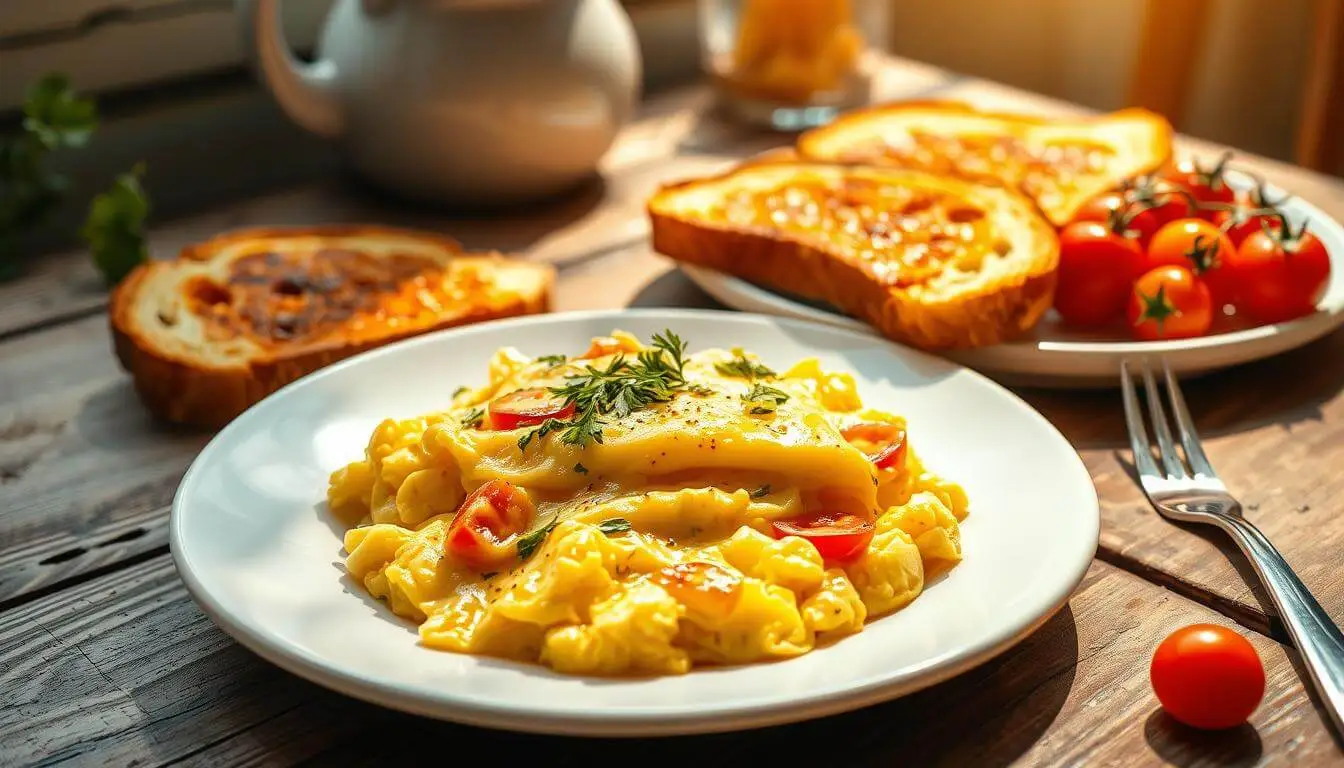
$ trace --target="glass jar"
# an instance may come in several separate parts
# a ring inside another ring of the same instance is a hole
[[[827,123],[843,110],[868,103],[878,54],[886,46],[889,0],[699,0],[699,33],[703,66],[713,81],[722,103],[742,119],[781,130],[796,131]]]

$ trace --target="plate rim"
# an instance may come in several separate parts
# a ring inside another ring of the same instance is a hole
[[[477,726],[546,734],[625,737],[676,735],[733,731],[800,721],[856,709],[903,696],[950,679],[1001,654],[1035,632],[1066,605],[1094,561],[1100,534],[1100,510],[1094,482],[1072,444],[1045,416],[1012,391],[979,372],[957,363],[874,336],[811,321],[730,310],[679,308],[622,308],[550,313],[489,321],[425,334],[366,351],[324,367],[285,386],[253,405],[215,434],[190,465],[174,493],[169,520],[169,550],[179,577],[193,600],[218,628],[271,664],[331,690],[395,710]],[[234,432],[244,430],[263,408],[286,394],[370,359],[455,336],[497,332],[501,328],[599,320],[617,321],[631,317],[699,318],[795,327],[851,336],[857,341],[891,348],[891,354],[972,377],[1015,402],[1073,452],[1072,467],[1080,489],[1086,487],[1091,514],[1083,516],[1090,524],[1086,557],[1079,551],[1076,562],[1061,565],[1061,578],[1047,607],[1028,621],[1013,623],[1009,630],[930,657],[919,664],[854,685],[838,687],[784,701],[768,699],[692,711],[679,708],[643,707],[617,713],[588,710],[559,711],[539,706],[522,709],[515,705],[457,697],[430,697],[362,674],[359,669],[338,666],[284,638],[268,637],[261,628],[228,613],[195,572],[183,540],[182,519],[196,476]]]

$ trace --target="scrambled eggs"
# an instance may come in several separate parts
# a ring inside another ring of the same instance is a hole
[[[656,336],[649,346],[618,330],[578,357],[555,355],[532,359],[509,347],[495,353],[485,386],[456,392],[445,411],[407,420],[385,420],[375,429],[362,459],[332,473],[328,505],[350,525],[344,539],[349,573],[398,614],[418,623],[422,643],[433,648],[537,662],[569,674],[684,674],[696,664],[741,663],[800,655],[823,643],[861,630],[866,620],[910,604],[930,575],[955,565],[961,558],[959,523],[968,511],[963,489],[926,471],[907,442],[903,418],[863,407],[851,375],[824,371],[810,358],[779,374],[745,351],[712,349],[691,355],[672,333]]]

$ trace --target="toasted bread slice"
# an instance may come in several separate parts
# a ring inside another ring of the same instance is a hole
[[[828,303],[867,322],[892,339],[931,350],[995,344],[1031,328],[1051,304],[1058,256],[1057,234],[1028,197],[1010,188],[907,169],[824,164],[777,162],[742,166],[724,175],[662,187],[648,202],[654,249],[674,259],[718,270],[784,291]]]
[[[222,426],[265,395],[320,367],[362,351],[425,332],[479,321],[547,311],[554,274],[549,265],[507,259],[497,254],[465,254],[455,241],[433,234],[375,227],[325,227],[297,229],[255,229],[228,234],[185,249],[176,260],[142,264],[114,289],[109,312],[116,353],[149,409],[170,421],[210,427]]]
[[[848,113],[828,125],[802,134],[797,143],[801,156],[820,161],[896,165],[977,178],[993,178],[1029,193],[1056,227],[1064,226],[1088,199],[1126,179],[1154,171],[1166,163],[1172,154],[1172,127],[1159,115],[1140,109],[1127,109],[1095,117],[1063,120],[1024,115],[983,112],[960,102],[905,102],[884,105]]]

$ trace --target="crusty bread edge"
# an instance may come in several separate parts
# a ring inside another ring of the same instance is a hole
[[[1057,233],[1029,197],[1001,187],[1033,213],[1025,225],[1035,227],[1040,246],[1010,279],[987,283],[947,301],[923,301],[905,291],[891,289],[868,276],[857,262],[833,257],[821,249],[775,235],[763,229],[740,229],[691,221],[662,208],[663,197],[696,180],[665,185],[648,202],[653,250],[678,261],[694,264],[802,296],[828,302],[845,313],[865,321],[887,338],[927,350],[957,349],[993,345],[1019,336],[1032,328],[1052,305],[1058,259]]]
[[[108,316],[114,351],[120,364],[130,374],[137,393],[150,412],[169,422],[217,430],[271,392],[315,370],[350,356],[408,338],[462,325],[550,311],[556,272],[549,264],[528,262],[543,271],[542,291],[498,307],[444,320],[431,326],[409,330],[376,339],[311,348],[293,356],[255,362],[247,366],[213,367],[182,359],[143,343],[133,320],[133,303],[140,284],[154,269],[171,268],[173,262],[152,262],[140,265],[111,291]],[[367,226],[326,226],[303,228],[255,228],[228,233],[183,249],[181,259],[208,260],[212,252],[250,239],[315,236],[342,237],[384,234],[435,240],[445,247],[460,251],[460,245],[450,238],[412,230]],[[463,256],[488,256],[497,254],[462,253]]]

